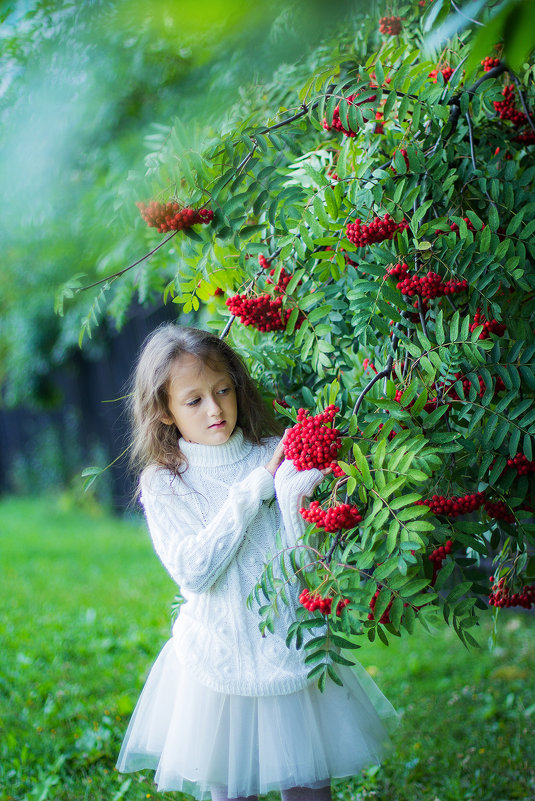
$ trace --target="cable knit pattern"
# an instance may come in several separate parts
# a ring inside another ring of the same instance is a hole
[[[180,448],[187,460],[187,467],[179,478],[163,468],[152,467],[145,470],[141,480],[141,497],[155,549],[162,562],[179,587],[185,601],[173,628],[173,639],[179,661],[194,673],[199,681],[219,692],[241,695],[280,695],[294,692],[306,686],[308,667],[304,665],[304,653],[285,645],[286,632],[295,615],[300,588],[295,580],[286,587],[289,604],[279,603],[280,616],[275,620],[275,633],[261,637],[258,610],[246,608],[246,599],[256,584],[266,560],[277,553],[276,533],[280,528],[283,544],[292,546],[305,529],[297,510],[301,495],[311,493],[322,473],[315,470],[299,473],[285,463],[278,468],[276,482],[264,466],[270,459],[278,440],[272,437],[261,446],[255,446],[245,440],[240,429],[236,430],[224,445],[199,445],[180,440]],[[277,485],[277,500],[273,497]]]

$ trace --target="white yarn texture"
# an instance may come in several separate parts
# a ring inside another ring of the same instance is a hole
[[[301,689],[308,684],[303,651],[285,645],[285,637],[298,605],[299,582],[293,579],[285,588],[289,604],[279,603],[279,617],[275,617],[275,633],[260,634],[258,609],[246,607],[246,600],[257,582],[266,561],[277,554],[276,533],[280,529],[283,546],[292,547],[304,531],[304,522],[297,511],[303,496],[310,494],[323,477],[317,470],[299,472],[286,460],[277,470],[276,479],[264,467],[271,457],[278,440],[270,437],[261,447],[250,444],[238,427],[226,443],[214,446],[189,443],[181,439],[179,445],[187,460],[187,468],[179,478],[162,468],[151,467],[144,472],[141,481],[141,497],[155,550],[185,599],[173,628],[173,640],[179,662],[203,684],[218,692],[246,696],[284,695]]]

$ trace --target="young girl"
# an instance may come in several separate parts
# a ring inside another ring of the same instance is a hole
[[[152,668],[131,719],[117,763],[122,773],[152,767],[159,790],[178,790],[202,799],[240,799],[280,789],[284,801],[329,801],[331,778],[353,776],[365,765],[379,761],[385,740],[385,721],[394,711],[364,670],[337,666],[344,684],[342,688],[329,679],[323,693],[308,679],[303,650],[285,646],[286,632],[295,615],[300,589],[298,579],[287,587],[289,606],[281,605],[274,632],[261,636],[257,611],[245,605],[268,557],[277,553],[276,532],[281,531],[284,545],[293,546],[305,530],[298,508],[325,476],[319,469],[299,472],[284,457],[282,439],[268,436],[278,431],[242,361],[225,342],[208,332],[166,324],[157,329],[146,341],[136,368],[132,407],[134,428],[133,455],[141,471],[141,498],[155,550],[185,598],[171,635]]]

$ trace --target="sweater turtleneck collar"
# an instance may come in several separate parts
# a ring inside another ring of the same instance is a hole
[[[241,429],[237,427],[231,436],[225,443],[217,445],[212,445],[193,443],[180,438],[178,444],[179,449],[186,458],[189,466],[198,466],[213,467],[233,464],[239,461],[248,454],[253,445],[245,440]]]

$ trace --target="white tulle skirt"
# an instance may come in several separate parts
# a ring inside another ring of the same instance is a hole
[[[229,797],[254,795],[298,786],[319,787],[327,785],[331,779],[353,776],[367,765],[380,763],[388,741],[387,729],[396,717],[394,710],[362,667],[350,668],[336,665],[344,687],[328,679],[323,694],[313,681],[305,689],[286,695],[252,697],[220,694],[199,683],[178,661],[173,642],[169,640],[154,663],[129,724],[116,766],[121,773],[154,768],[158,791],[178,790],[200,799],[209,799],[211,785],[226,785]]]

